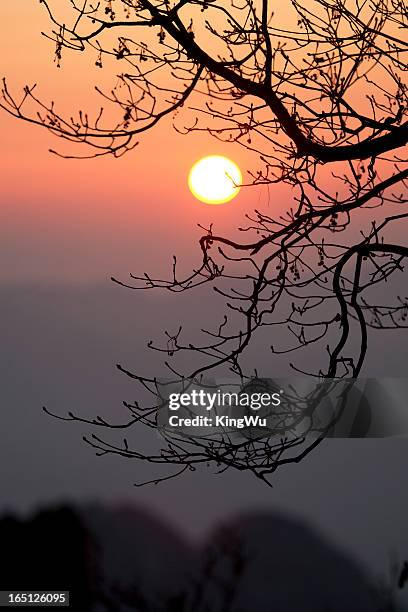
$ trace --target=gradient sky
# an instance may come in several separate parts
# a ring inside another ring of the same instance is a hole
[[[154,358],[146,355],[144,342],[174,316],[184,317],[192,330],[196,323],[185,315],[206,310],[206,300],[181,308],[175,300],[161,302],[150,296],[138,297],[108,285],[109,276],[143,271],[164,272],[169,270],[173,252],[180,254],[189,267],[199,259],[196,224],[215,223],[220,230],[235,227],[253,206],[268,206],[266,189],[242,190],[237,198],[225,206],[211,207],[198,203],[187,190],[187,175],[192,163],[205,154],[222,153],[232,157],[243,169],[254,160],[242,148],[219,144],[206,135],[180,136],[170,128],[170,120],[144,136],[140,146],[120,160],[109,158],[87,161],[57,159],[48,153],[48,147],[66,147],[50,134],[0,113],[2,144],[0,155],[0,275],[2,396],[1,428],[8,433],[0,452],[8,471],[2,471],[0,509],[25,510],[62,499],[115,501],[125,498],[152,508],[192,535],[202,535],[214,522],[235,511],[270,507],[302,516],[378,571],[387,572],[388,555],[394,548],[401,556],[408,554],[406,467],[408,448],[405,441],[332,442],[300,466],[291,467],[279,477],[272,492],[245,475],[232,474],[217,478],[201,474],[159,487],[141,490],[130,487],[136,479],[133,464],[97,460],[81,443],[79,428],[67,429],[41,415],[40,405],[93,414],[95,405],[108,414],[116,414],[122,399],[131,399],[135,389],[114,370],[114,362],[155,368]],[[1,75],[5,75],[13,92],[37,81],[40,94],[68,110],[91,100],[95,74],[99,83],[108,84],[110,79],[93,67],[94,57],[64,54],[62,70],[53,63],[53,46],[39,34],[49,26],[42,6],[34,0],[0,3]],[[377,336],[368,363],[368,374],[405,375],[407,354],[406,342],[392,334],[385,342]],[[284,209],[288,199],[283,190],[273,188],[269,205]]]
[[[219,153],[229,156],[242,168],[245,182],[249,180],[246,169],[260,169],[259,157],[234,144],[222,144],[203,132],[182,136],[172,129],[171,118],[167,118],[152,130],[140,136],[140,146],[119,160],[109,157],[83,161],[58,159],[47,151],[51,147],[66,153],[86,154],[90,151],[58,139],[41,128],[18,121],[2,112],[0,118],[2,145],[0,153],[1,199],[0,235],[3,264],[0,268],[0,280],[16,283],[29,281],[46,282],[101,281],[113,274],[125,276],[129,271],[167,271],[171,256],[176,252],[190,267],[199,255],[196,239],[203,233],[196,228],[197,222],[207,227],[212,222],[218,232],[231,234],[243,221],[245,213],[259,206],[268,213],[285,211],[291,203],[291,192],[283,186],[243,188],[237,198],[227,204],[216,207],[205,205],[194,199],[187,187],[188,172],[195,161],[206,154]],[[24,85],[37,83],[37,95],[46,102],[53,100],[63,115],[72,116],[79,108],[96,112],[102,102],[94,90],[94,84],[109,90],[115,82],[115,71],[124,70],[115,60],[101,71],[95,67],[96,53],[64,52],[60,70],[54,62],[54,44],[40,34],[52,30],[44,7],[34,0],[22,0],[18,2],[2,2],[0,6],[1,56],[0,77],[4,75],[12,92],[18,97]],[[52,2],[60,18],[73,16],[68,2]],[[196,114],[184,110],[186,124],[191,124]]]
[[[0,279],[16,282],[35,281],[66,282],[76,280],[101,280],[112,274],[126,274],[130,270],[166,268],[168,259],[174,252],[189,256],[196,251],[196,238],[201,234],[195,229],[197,222],[206,226],[213,221],[219,229],[235,228],[242,220],[244,212],[267,201],[267,189],[244,190],[229,204],[217,207],[207,206],[196,201],[187,189],[187,175],[193,163],[202,156],[214,153],[228,154],[244,169],[249,161],[249,154],[237,146],[219,144],[205,133],[184,137],[172,130],[170,118],[142,137],[140,146],[119,161],[110,157],[87,161],[58,159],[47,151],[51,147],[66,152],[71,150],[68,143],[59,140],[40,128],[20,122],[2,112],[0,119],[2,134],[1,165],[1,237],[4,264],[0,271]],[[36,2],[26,0],[16,3],[0,3],[0,25],[2,45],[1,75],[5,75],[12,91],[18,94],[25,84],[37,83],[38,95],[46,101],[55,100],[57,107],[69,114],[81,107],[88,109],[98,108],[100,101],[93,91],[94,84],[110,86],[115,82],[114,73],[107,74],[95,68],[93,55],[65,54],[61,70],[53,61],[53,44],[41,35],[41,31],[49,31],[49,24],[43,8]],[[281,201],[281,190],[274,190],[273,199]],[[76,147],[77,154],[85,154],[86,150]]]

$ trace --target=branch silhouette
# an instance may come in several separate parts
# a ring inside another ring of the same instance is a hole
[[[189,380],[204,385],[204,376],[226,369],[243,385],[262,380],[256,369],[248,371],[242,360],[256,333],[268,339],[271,329],[285,330],[287,345],[270,347],[271,356],[302,355],[314,345],[321,347],[322,365],[312,372],[291,361],[292,371],[324,381],[359,377],[369,348],[369,329],[388,331],[407,327],[408,297],[383,290],[393,277],[403,279],[408,247],[395,241],[396,229],[406,228],[407,181],[406,148],[408,140],[406,65],[407,43],[401,32],[407,27],[407,11],[399,0],[360,1],[314,0],[288,0],[277,7],[269,1],[169,0],[104,0],[98,4],[71,0],[72,24],[62,23],[57,19],[55,2],[41,0],[52,25],[47,36],[55,47],[55,60],[60,66],[65,53],[86,53],[94,57],[96,66],[108,71],[114,60],[121,67],[115,88],[107,92],[97,88],[104,105],[92,114],[83,110],[68,118],[59,113],[55,103],[43,101],[34,86],[27,85],[19,97],[4,79],[0,107],[16,118],[44,127],[59,138],[86,148],[84,157],[121,156],[137,147],[140,135],[169,120],[177,131],[187,135],[203,131],[222,142],[242,145],[262,166],[248,169],[247,190],[256,185],[282,185],[291,190],[292,201],[285,213],[273,216],[259,210],[247,214],[245,224],[238,229],[248,240],[216,234],[212,226],[204,229],[199,244],[201,263],[185,276],[179,275],[175,257],[169,279],[130,274],[130,280],[112,279],[121,286],[137,290],[162,290],[180,294],[208,284],[225,300],[225,311],[215,329],[203,329],[203,342],[185,340],[182,326],[176,334],[166,331],[163,347],[149,342],[150,349],[164,353],[169,374],[182,386]],[[158,477],[156,482],[205,464],[250,471],[266,482],[277,467],[301,460],[327,436],[338,416],[331,418],[312,440],[296,432],[289,418],[309,423],[309,430],[318,431],[310,416],[324,399],[324,386],[307,398],[291,398],[278,437],[250,437],[237,443],[227,431],[210,440],[165,433],[165,448],[150,456],[130,448],[127,438],[118,446],[96,435],[86,439],[99,454],[114,454],[175,468],[170,476]],[[156,399],[152,406],[124,403],[131,420],[116,425],[98,417],[90,422],[72,413],[66,418],[110,429],[129,429],[140,424],[156,430],[162,405],[157,378],[134,373],[121,365],[117,367]],[[176,362],[181,353],[190,355],[191,371],[179,373]],[[341,390],[340,414],[347,400],[347,386]]]

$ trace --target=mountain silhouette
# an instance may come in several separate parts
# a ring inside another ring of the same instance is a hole
[[[295,611],[312,612],[372,612],[385,609],[380,594],[369,577],[344,554],[334,548],[321,536],[305,524],[274,514],[252,514],[229,521],[217,529],[211,537],[205,552],[201,572],[189,608],[195,612],[251,612],[290,612]]]
[[[79,507],[64,507],[43,510],[25,521],[7,515],[0,520],[0,543],[1,547],[0,590],[71,591],[70,609],[79,612],[295,612],[352,612],[385,611],[382,597],[369,576],[343,553],[337,550],[311,528],[297,521],[271,513],[254,514],[231,518],[213,532],[203,546],[194,546],[149,512],[129,505],[113,507],[92,504]]]

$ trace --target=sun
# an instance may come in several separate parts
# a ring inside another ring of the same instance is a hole
[[[191,192],[197,199],[205,203],[213,205],[222,204],[231,200],[238,195],[242,181],[242,175],[238,166],[231,160],[223,156],[217,155],[211,155],[198,160],[193,166],[190,171],[188,179],[188,184]]]

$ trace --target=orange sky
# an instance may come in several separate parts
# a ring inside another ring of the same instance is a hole
[[[44,281],[103,280],[112,273],[126,275],[128,271],[167,269],[168,258],[175,252],[187,257],[198,252],[196,223],[207,225],[213,221],[218,228],[232,228],[241,223],[245,212],[267,201],[266,189],[243,190],[235,200],[223,206],[211,207],[197,202],[188,191],[186,180],[191,165],[202,156],[213,153],[223,153],[233,158],[244,169],[254,159],[239,146],[221,144],[205,134],[182,136],[174,132],[169,120],[142,137],[140,146],[118,161],[109,157],[96,160],[65,160],[57,158],[48,152],[49,147],[67,151],[67,145],[40,128],[16,120],[1,112],[0,119],[2,138],[0,171],[1,175],[1,226],[2,262],[0,280],[13,282]],[[12,90],[17,93],[26,84],[38,83],[38,94],[46,100],[54,99],[59,108],[72,112],[80,107],[95,108],[96,99],[92,89],[95,83],[110,85],[113,76],[95,68],[93,56],[70,53],[64,55],[62,68],[58,69],[53,61],[53,45],[40,34],[50,30],[43,6],[33,0],[11,3],[0,3],[1,54],[2,58],[1,75],[5,75]]]
[[[101,281],[113,274],[125,277],[129,271],[168,271],[173,252],[185,259],[187,269],[199,259],[197,223],[206,226],[213,222],[217,232],[230,232],[243,223],[245,213],[264,206],[268,213],[286,210],[290,202],[290,192],[282,186],[270,186],[270,200],[265,187],[242,189],[238,197],[225,205],[214,207],[197,202],[187,189],[187,175],[193,163],[202,156],[219,153],[229,156],[239,164],[247,181],[246,168],[258,169],[258,158],[237,145],[221,144],[203,132],[182,136],[173,131],[170,117],[142,137],[140,146],[119,160],[109,157],[83,161],[59,159],[48,152],[49,147],[70,152],[68,145],[40,128],[17,120],[0,111],[0,122],[2,139],[0,171],[1,186],[0,219],[0,237],[1,251],[0,282],[42,282]],[[109,88],[115,83],[115,72],[95,68],[95,53],[64,53],[61,69],[53,61],[54,45],[40,34],[51,30],[45,8],[36,0],[0,3],[1,59],[0,76],[6,76],[11,90],[16,94],[26,84],[37,83],[37,95],[46,101],[53,99],[60,110],[69,116],[81,108],[95,112],[101,103],[93,89],[95,84]],[[70,2],[53,2],[60,10]],[[85,149],[76,147],[76,154],[86,154]],[[330,167],[324,176],[330,180]]]

